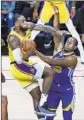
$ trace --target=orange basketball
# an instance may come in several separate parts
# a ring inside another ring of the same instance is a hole
[[[32,40],[23,40],[22,43],[22,48],[24,52],[32,51],[36,49],[36,43]]]

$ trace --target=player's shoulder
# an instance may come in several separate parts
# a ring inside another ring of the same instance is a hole
[[[9,39],[8,37],[8,42],[16,40],[20,40],[19,39],[16,35],[10,35]]]
[[[73,67],[77,65],[78,62],[77,57],[78,56],[72,55],[71,55],[66,58],[71,64],[72,62],[72,65]]]
[[[73,54],[69,56],[68,55],[68,59],[77,60],[77,56]]]

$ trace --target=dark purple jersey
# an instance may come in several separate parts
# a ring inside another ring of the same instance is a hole
[[[52,66],[52,67],[55,71],[54,80],[53,81],[52,88],[50,88],[54,90],[58,89],[63,90],[67,89],[73,85],[73,77],[74,69],[72,69],[68,67],[56,66]],[[61,52],[57,53],[54,57],[53,55],[53,59],[55,59],[60,58],[61,60],[61,58],[64,59],[65,59],[66,56],[64,54],[63,56]],[[75,55],[73,53],[70,55]]]

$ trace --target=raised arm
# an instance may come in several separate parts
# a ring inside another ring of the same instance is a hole
[[[34,30],[41,31],[45,31],[43,32],[54,34],[52,35],[56,34],[57,31],[58,30],[48,25],[45,25],[37,24],[34,29]]]
[[[39,15],[38,14],[38,10],[40,5],[40,1],[36,1],[36,3],[34,7],[33,18],[33,19],[37,19]]]
[[[64,35],[69,35],[70,33],[69,32],[64,30],[60,30],[60,26],[59,13],[58,7],[54,5],[51,3],[52,6],[55,13],[54,15],[53,26],[55,29],[56,31],[57,29],[56,35],[55,33],[53,38],[55,46],[54,47],[54,54],[57,54],[55,53],[61,51],[63,47],[63,43],[61,41],[61,36]]]
[[[54,10],[55,14],[54,13],[53,26],[55,29],[60,29],[60,25],[59,16],[59,12],[58,8],[54,5],[52,3],[52,6]],[[55,44],[54,47],[54,53],[55,55],[58,50],[59,52],[59,48],[61,51],[62,47],[62,43],[60,42],[61,40],[61,35],[57,34],[56,33],[53,37],[54,43]]]
[[[57,33],[57,31],[60,31],[59,30],[52,27],[48,25],[35,24],[31,22],[24,22],[26,23],[22,23],[21,22],[20,27],[32,30],[32,29],[36,31],[42,31],[47,32],[53,34],[53,35]],[[59,33],[59,34],[60,34],[61,33]]]

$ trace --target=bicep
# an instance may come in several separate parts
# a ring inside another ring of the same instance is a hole
[[[9,40],[8,38],[8,43],[12,50],[13,50],[20,47],[20,40],[15,36],[10,36]]]

